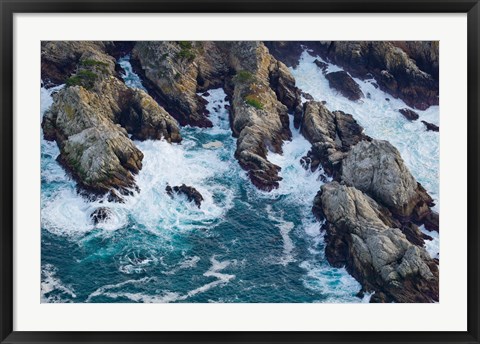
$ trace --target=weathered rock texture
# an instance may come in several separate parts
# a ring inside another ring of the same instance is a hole
[[[44,83],[47,86],[63,84],[70,76],[76,72],[79,61],[88,59],[88,55],[96,55],[96,58],[113,61],[109,55],[117,57],[124,54],[132,49],[132,42],[124,41],[41,41],[41,76]]]
[[[181,125],[191,125],[203,127],[208,127],[212,125],[206,114],[204,99],[196,94],[211,88],[221,86],[225,77],[229,72],[224,62],[223,57],[214,42],[197,42],[143,41],[137,42],[132,52],[132,60],[137,61],[137,71],[144,76],[147,87],[151,93]]]
[[[46,139],[56,141],[60,148],[61,153],[58,159],[77,181],[81,190],[100,195],[110,192],[114,193],[114,199],[119,199],[111,189],[116,189],[122,194],[128,194],[135,185],[133,176],[141,169],[143,155],[135,146],[129,137],[129,132],[133,139],[165,139],[172,142],[179,142],[181,139],[178,126],[175,120],[146,93],[141,90],[129,88],[115,76],[115,60],[101,50],[93,50],[95,46],[87,42],[85,50],[78,61],[76,73],[65,80],[67,86],[54,95],[54,103],[49,111],[45,114],[42,125]]]
[[[424,213],[432,203],[432,199],[411,174],[405,165],[397,149],[388,142],[379,140],[373,140],[360,142],[352,148],[342,163],[342,180],[348,185],[350,185],[368,194],[378,202],[386,206],[396,215],[403,217],[410,217],[415,210],[422,219],[425,215]]]
[[[404,109],[399,109],[399,112],[407,119],[411,121],[417,120],[419,117],[418,113],[417,113],[414,111],[406,108]]]
[[[338,267],[345,266],[349,272],[354,277],[362,284],[364,291],[377,293],[372,301],[393,302],[431,302],[438,301],[439,295],[438,267],[436,262],[432,259],[424,249],[410,242],[400,229],[395,228],[388,211],[358,189],[334,182],[323,185],[314,202],[318,214],[319,209],[327,221],[325,228],[327,245],[326,254],[327,258],[332,265]]]
[[[335,178],[339,175],[342,161],[351,147],[362,140],[369,140],[370,138],[363,134],[363,128],[355,121],[351,115],[338,111],[332,112],[327,109],[322,103],[314,101],[309,101],[304,104],[304,112],[301,124],[301,132],[312,145],[312,149],[303,160],[313,171],[321,164],[325,172],[329,175]]]
[[[68,77],[76,71],[77,65],[82,55],[91,53],[106,52],[106,45],[110,44],[109,42],[67,41],[43,41],[41,44],[41,73],[42,79],[47,85],[54,84],[63,84]]]
[[[259,42],[223,42],[220,46],[226,53],[228,64],[235,74],[232,80],[233,85],[232,98],[231,126],[234,136],[238,137],[235,155],[241,165],[248,173],[254,185],[261,189],[268,191],[277,187],[280,179],[277,172],[281,169],[267,160],[267,154],[268,150],[278,153],[282,153],[282,143],[292,137],[289,126],[288,109],[292,110],[299,106],[300,100],[300,95],[293,78],[286,67],[271,56],[265,46]]]
[[[364,97],[363,92],[362,92],[358,83],[353,80],[347,72],[341,71],[332,72],[325,75],[325,76],[329,82],[329,86],[334,89],[338,90],[343,96],[353,101],[359,100]]]

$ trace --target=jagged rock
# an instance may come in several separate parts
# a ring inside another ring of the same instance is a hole
[[[342,147],[343,151],[348,151],[351,147],[355,145],[359,142],[370,138],[363,134],[364,129],[358,124],[351,114],[347,114],[341,111],[334,111],[335,119],[336,131],[339,138],[342,143]]]
[[[291,41],[264,41],[265,46],[268,48],[270,53],[278,60],[283,62],[289,67],[297,67],[299,62],[300,57],[304,49],[299,42]]]
[[[66,80],[66,87],[54,95],[54,104],[44,116],[42,125],[46,140],[56,140],[61,152],[58,160],[76,180],[81,190],[97,195],[108,193],[110,189],[117,189],[122,194],[128,194],[132,188],[136,188],[133,176],[141,170],[143,155],[135,146],[129,137],[127,131],[131,134],[133,139],[158,139],[163,138],[171,142],[179,142],[181,139],[176,121],[147,94],[141,90],[129,88],[115,76],[115,64],[113,58],[99,50],[89,50],[82,53],[79,59],[76,73]]]
[[[317,142],[328,143],[331,147],[335,146],[336,131],[334,114],[319,102],[312,101],[304,103],[304,113],[301,128],[301,132],[309,142],[313,143]]]
[[[93,211],[90,215],[90,217],[94,225],[99,225],[97,224],[102,223],[111,218],[112,214],[110,209],[105,207],[100,207]]]
[[[166,189],[165,189],[168,195],[172,197],[176,194],[182,194],[186,196],[188,201],[190,202],[194,202],[197,206],[199,209],[201,206],[201,202],[204,200],[202,195],[194,188],[193,187],[183,184],[179,186],[175,186],[172,188],[171,186],[167,185]]]
[[[295,87],[295,80],[286,66],[273,57],[263,43],[259,42],[138,42],[133,51],[133,58],[138,60],[145,76],[160,101],[173,116],[177,118],[182,125],[188,124],[200,126],[210,126],[210,122],[206,116],[204,99],[196,94],[210,87],[223,85],[231,101],[230,117],[233,134],[238,138],[235,156],[241,165],[248,173],[252,181],[257,187],[268,191],[278,186],[278,167],[269,162],[266,157],[268,148],[275,152],[280,152],[283,141],[291,137],[289,126],[288,111],[297,111],[301,101],[300,91]]]
[[[429,131],[439,132],[439,127],[436,125],[422,120],[421,122],[424,124],[428,132]]]
[[[278,100],[287,107],[288,110],[292,112],[296,110],[296,108],[300,106],[301,102],[301,93],[299,89],[295,85],[295,80],[294,78],[286,66],[286,65],[279,61],[273,62],[273,60],[269,68],[270,69],[270,73],[269,77],[270,81],[270,86],[275,92]]]
[[[86,90],[80,86],[73,86],[62,90],[54,97],[55,101],[51,109],[44,117],[44,129],[48,134],[48,138],[54,137],[60,148],[59,161],[73,176],[82,188],[95,194],[105,194],[113,187],[124,193],[134,186],[133,174],[138,173],[142,166],[143,155],[128,137],[127,132],[120,126],[113,123],[113,114],[97,94]]]
[[[400,229],[392,227],[393,223],[388,211],[358,189],[333,182],[322,186],[321,190],[315,199],[314,206],[320,210],[327,221],[325,238],[327,243],[326,254],[328,261],[334,266],[338,267],[345,266],[351,275],[361,283],[364,291],[377,293],[385,297],[378,297],[371,301],[392,302],[438,302],[439,292],[438,267],[436,262],[430,258],[425,249],[409,242]]]
[[[112,43],[111,42],[93,41],[41,41],[41,76],[46,85],[54,85],[63,84],[68,77],[76,71],[79,62],[83,55],[92,54],[104,53]]]
[[[163,138],[169,142],[180,142],[182,139],[180,134],[180,130],[176,121],[163,107],[159,106],[157,102],[145,92],[139,89],[135,89],[130,92],[126,92],[130,97],[126,105],[121,113],[119,122],[126,128],[128,132],[132,134],[132,139],[136,140],[159,139]]]
[[[350,100],[355,101],[360,99],[364,97],[363,93],[360,88],[358,84],[346,72],[342,71],[335,72],[329,73],[325,75],[326,78],[329,82],[329,86],[334,89],[337,90],[344,96]]]
[[[342,163],[342,180],[349,185],[353,186],[369,195],[378,202],[386,206],[396,215],[403,217],[410,217],[416,208],[432,205],[432,199],[423,188],[418,184],[405,165],[397,149],[388,142],[379,140],[373,140],[360,142],[352,148]]]
[[[302,91],[301,94],[306,100],[310,100],[310,101],[314,100],[314,97],[310,94]]]
[[[390,43],[399,48],[403,50],[409,57],[413,59],[418,67],[422,70],[430,74],[436,80],[438,80],[439,72],[439,41],[391,41]]]
[[[418,119],[419,117],[418,113],[417,113],[414,111],[406,108],[404,109],[399,109],[399,111],[404,117],[410,121],[413,121]]]
[[[321,164],[327,174],[336,178],[340,170],[341,163],[350,147],[360,141],[370,139],[363,133],[363,129],[351,116],[340,111],[330,112],[322,103],[314,101],[309,101],[304,104],[304,113],[300,130],[307,140],[312,144],[312,148],[307,157],[310,159],[312,170],[316,169]]]
[[[147,89],[166,110],[183,125],[189,124],[194,126],[207,127],[213,126],[205,114],[205,100],[197,94],[211,88],[223,85],[224,76],[229,74],[222,55],[214,42],[200,42],[144,41],[138,41],[132,52],[132,63],[137,65],[136,71],[143,75]]]
[[[424,243],[424,239],[428,239],[430,240],[433,238],[427,236],[422,233],[418,226],[410,222],[408,223],[401,225],[401,229],[408,241],[418,246],[423,247]]]
[[[323,74],[326,74],[328,68],[328,64],[317,59],[315,59],[314,62],[322,71]]]
[[[439,214],[433,211],[432,211],[427,215],[425,216],[424,221],[425,228],[430,231],[434,231],[439,232]]]
[[[368,79],[375,77],[381,89],[405,101],[408,105],[423,110],[432,105],[438,105],[439,85],[439,42],[420,41],[298,41],[296,42],[267,42],[268,46],[276,58],[290,66],[296,66],[303,50],[307,48],[314,54],[321,56],[324,60],[329,61],[341,66],[353,76]]]

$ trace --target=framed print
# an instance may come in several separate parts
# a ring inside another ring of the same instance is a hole
[[[1,255],[1,343],[74,342],[433,342],[478,343],[478,120],[479,1],[369,2],[208,1],[172,2],[148,1],[2,2],[1,77],[2,126],[1,173],[2,206]]]

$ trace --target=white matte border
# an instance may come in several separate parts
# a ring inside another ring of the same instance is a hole
[[[14,14],[14,331],[190,331],[195,330],[338,331],[467,331],[467,325],[467,133],[467,14],[196,14]],[[440,303],[436,304],[40,304],[40,297],[40,89],[40,40],[440,40],[440,162],[441,228]]]

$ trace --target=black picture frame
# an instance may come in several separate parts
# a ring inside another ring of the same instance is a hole
[[[1,206],[0,249],[0,343],[188,343],[209,342],[262,343],[297,343],[318,342],[347,343],[369,342],[424,343],[479,343],[479,266],[479,203],[480,185],[478,181],[479,172],[479,100],[480,88],[479,59],[480,5],[478,0],[407,0],[401,1],[369,0],[365,1],[341,0],[234,0],[230,1],[214,0],[140,0],[86,0],[82,1],[50,0],[27,1],[19,0],[0,0],[1,20],[1,33],[0,48],[1,52],[0,89],[1,118],[0,131],[1,142],[0,159],[0,198]],[[233,12],[244,13],[250,12],[267,13],[271,12],[300,13],[320,12],[325,13],[468,13],[468,209],[468,330],[464,332],[27,332],[13,331],[13,201],[15,196],[13,190],[14,171],[13,166],[13,19],[14,13],[77,13],[81,12],[118,13],[126,12],[135,13],[159,12],[168,13],[178,12],[217,13]]]

